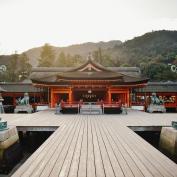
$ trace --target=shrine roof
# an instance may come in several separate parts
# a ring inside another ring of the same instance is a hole
[[[87,80],[101,80],[116,81],[119,83],[126,83],[145,82],[145,84],[148,80],[147,78],[143,78],[141,75],[140,69],[136,67],[106,67],[99,64],[92,60],[88,60],[87,62],[82,65],[78,67],[43,67],[33,68],[32,73],[30,76],[31,80],[35,83],[35,82],[40,83],[38,82],[47,83],[58,83],[62,81]]]
[[[177,82],[174,82],[168,81],[166,82],[148,82],[147,86],[143,88],[139,88],[135,89],[137,93],[138,92],[177,92]]]
[[[169,82],[148,82],[146,86],[147,87],[139,88],[135,88],[136,92],[144,93],[145,92],[169,92],[173,93],[177,92],[177,82],[171,82],[167,81]],[[35,93],[43,91],[43,89],[41,88],[39,89],[33,86],[32,83],[0,83],[0,88],[4,90],[8,93],[28,92],[29,93],[35,92]]]
[[[5,92],[7,91],[0,86],[0,94],[1,92]]]
[[[0,85],[0,89],[1,87],[4,91],[5,89],[5,92],[10,93],[19,93],[23,92],[34,93],[41,92],[42,90],[42,88],[40,89],[37,88],[32,85],[32,83],[1,83]]]

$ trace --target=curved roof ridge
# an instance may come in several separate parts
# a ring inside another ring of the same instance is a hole
[[[96,62],[93,60],[89,58],[85,63],[80,66],[70,70],[71,71],[76,71],[80,70],[84,68],[88,65],[90,64],[94,66],[94,67],[104,71],[106,71],[111,72],[109,71],[115,72],[102,65],[97,62]]]

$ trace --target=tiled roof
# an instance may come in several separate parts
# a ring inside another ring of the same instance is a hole
[[[2,89],[6,90],[6,92],[15,92],[15,93],[20,92],[24,92],[33,93],[40,92],[43,90],[38,88],[37,88],[32,85],[32,84],[16,83],[1,83],[0,86]]]
[[[3,89],[0,85],[0,92],[5,92],[7,90]]]
[[[80,80],[109,80],[109,81],[113,80],[118,82],[115,84],[132,83],[145,83],[149,80],[147,78],[143,78],[141,75],[140,69],[137,67],[105,67],[91,60],[88,60],[87,62],[79,67],[74,68],[72,67],[45,67],[33,68],[32,72],[30,76],[31,80],[35,83],[45,83],[45,82],[49,84],[54,83],[61,84],[59,83],[63,81]],[[92,66],[92,69],[88,68]]]
[[[135,89],[137,93],[138,92],[177,92],[177,82],[148,82],[147,86],[143,88],[139,88]]]

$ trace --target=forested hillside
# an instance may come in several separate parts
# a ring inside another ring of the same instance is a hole
[[[60,67],[65,66],[77,66],[85,62],[88,54],[92,53],[94,60],[100,63],[105,66],[136,66],[140,67],[143,75],[150,78],[151,81],[158,81],[177,80],[177,73],[171,71],[168,64],[173,64],[177,66],[177,31],[158,31],[147,33],[143,35],[127,41],[123,43],[118,40],[106,42],[90,43],[79,44],[66,47],[54,47],[48,44],[38,48],[34,48],[27,51],[19,55],[15,54],[7,56],[0,56],[0,64],[5,64],[7,67],[7,71],[3,78],[5,80],[10,81],[14,81],[18,79],[13,79],[14,73],[18,76],[23,70],[23,73],[30,73],[29,69],[25,72],[20,66],[20,57],[23,64],[24,69],[27,63],[27,68],[31,68],[31,66],[56,66]],[[1,81],[2,79],[2,73],[1,75]],[[10,74],[13,74],[11,77]],[[17,76],[14,77],[18,78]]]
[[[177,73],[172,73],[168,65],[169,63],[177,65],[177,31],[154,31],[156,32],[147,33],[144,35],[125,42],[122,45],[116,46],[114,48],[103,51],[112,58],[110,59],[112,60],[116,63],[123,66],[137,66],[141,68],[144,75],[148,76],[151,80],[177,80]]]

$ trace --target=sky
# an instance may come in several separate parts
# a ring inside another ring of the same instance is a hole
[[[166,29],[167,30],[177,30],[177,0],[0,0],[0,55],[11,54],[15,52],[20,53],[34,47],[43,46],[46,42],[54,46],[65,46],[87,42],[94,42],[114,40],[118,40],[125,41],[141,35],[147,32]]]

